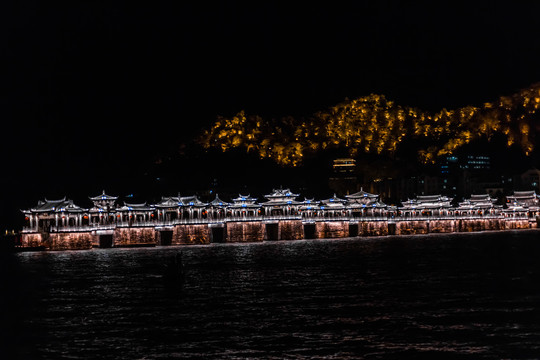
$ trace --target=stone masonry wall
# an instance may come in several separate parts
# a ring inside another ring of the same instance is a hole
[[[43,235],[40,233],[23,233],[21,237],[21,243],[23,247],[33,247],[44,246],[43,239]]]
[[[358,236],[383,236],[388,235],[388,221],[378,221],[374,222],[370,221],[363,221],[358,223]]]
[[[143,228],[119,228],[115,229],[113,236],[113,246],[129,246],[144,245],[155,244],[156,240],[155,231],[153,227],[145,227]]]
[[[315,227],[316,238],[341,238],[348,237],[349,233],[349,221],[328,221],[326,222],[316,222],[316,229]]]
[[[430,220],[429,223],[429,233],[450,233],[455,231],[455,221],[453,220]]]
[[[396,221],[396,234],[400,235],[419,234],[426,234],[429,232],[428,225],[427,221],[419,220],[417,221]]]
[[[304,238],[304,232],[303,225],[301,220],[288,220],[284,221],[279,221],[280,235],[280,240],[300,240]]]
[[[173,245],[186,244],[210,244],[210,228],[205,224],[195,224],[193,225],[178,225],[173,229],[172,242]]]
[[[225,229],[225,242],[229,243],[236,242],[259,242],[264,240],[264,235],[265,227],[263,223],[259,221],[252,221],[248,222],[227,223]]]
[[[514,220],[508,219],[506,219],[505,224],[505,228],[508,229],[525,229],[530,228],[529,222],[528,219],[523,220],[519,219]]]
[[[89,232],[78,232],[74,233],[51,233],[47,242],[50,250],[74,250],[91,249],[93,241],[94,236]]]
[[[418,220],[398,221],[389,225],[387,221],[360,221],[356,223],[358,227],[358,236],[383,236],[388,235],[390,225],[397,235],[439,233],[484,231],[489,230],[526,229],[536,225],[527,219],[507,219],[474,219]],[[224,242],[257,242],[264,241],[268,231],[267,226],[273,226],[272,231],[278,230],[277,235],[279,239],[288,240],[304,239],[304,226],[301,220],[285,220],[269,225],[260,221],[230,222],[225,224],[224,233]],[[100,235],[89,232],[80,232],[47,234],[37,233],[21,233],[21,242],[23,247],[44,247],[51,250],[89,249],[100,244]],[[124,246],[155,245],[159,239],[159,234],[152,226],[142,228],[116,228],[112,236],[113,246]],[[178,225],[173,228],[172,245],[191,244],[209,244],[211,237],[211,228],[206,224],[194,224],[192,225]],[[349,221],[341,221],[318,221],[314,223],[314,238],[344,238],[349,236]]]

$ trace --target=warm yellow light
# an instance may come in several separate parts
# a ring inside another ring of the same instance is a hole
[[[534,148],[529,138],[540,104],[540,83],[511,97],[501,97],[497,102],[486,103],[481,107],[468,106],[454,110],[443,109],[435,114],[408,107],[400,106],[380,95],[373,94],[353,100],[347,100],[330,108],[326,111],[320,111],[307,120],[301,120],[288,117],[275,121],[265,121],[258,116],[247,116],[243,110],[230,118],[219,117],[211,128],[202,134],[201,143],[207,148],[214,146],[226,151],[232,148],[242,147],[248,151],[253,151],[262,158],[270,157],[281,164],[295,166],[301,163],[307,152],[313,152],[333,147],[345,147],[352,156],[359,150],[381,154],[393,154],[405,139],[423,139],[435,145],[419,152],[419,157],[425,162],[433,162],[439,156],[451,153],[461,146],[484,136],[490,138],[493,133],[499,132],[505,135],[509,146],[518,143],[526,154],[530,154]]]

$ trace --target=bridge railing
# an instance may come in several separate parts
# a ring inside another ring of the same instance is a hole
[[[526,213],[514,213],[504,212],[506,213],[481,215],[463,215],[429,216],[424,215],[416,216],[361,216],[357,217],[353,216],[316,216],[310,217],[299,214],[297,215],[247,216],[216,218],[183,219],[122,222],[123,221],[107,224],[87,224],[80,226],[50,226],[46,228],[26,227],[22,228],[22,233],[45,232],[79,232],[99,230],[113,230],[117,228],[160,227],[172,227],[177,225],[202,224],[219,224],[239,222],[261,221],[266,222],[290,220],[300,220],[305,223],[327,221],[371,222],[386,221],[393,223],[404,221],[427,221],[450,220],[487,220],[502,219],[510,221],[513,220],[523,220],[530,219]]]
[[[426,221],[431,220],[429,221],[438,220],[466,220],[495,219],[506,219],[502,214],[498,215],[459,215],[437,216],[424,216],[426,215],[418,216],[397,216],[392,219],[395,221]]]
[[[116,228],[116,224],[88,224],[90,225],[76,226],[49,226],[49,232],[84,232],[98,230],[113,230]]]

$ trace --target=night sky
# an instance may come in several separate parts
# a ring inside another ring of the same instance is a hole
[[[391,1],[358,1],[352,4],[310,4],[306,7],[272,4],[224,2],[220,5],[203,2],[179,5],[175,2],[147,2],[144,6],[127,1],[58,2],[18,1],[0,8],[2,66],[0,106],[2,120],[1,157],[2,181],[0,205],[0,231],[21,219],[18,209],[31,207],[42,197],[95,195],[105,189],[118,190],[123,182],[127,193],[132,185],[130,181],[162,154],[173,153],[221,115],[230,116],[241,110],[266,117],[307,116],[341,101],[374,93],[383,94],[398,103],[434,111],[481,104],[512,93],[540,80],[539,2],[478,1],[473,4]]]

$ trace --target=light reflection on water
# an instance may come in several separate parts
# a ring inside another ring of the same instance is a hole
[[[399,358],[534,358],[540,354],[540,262],[540,230],[518,232],[333,240],[317,240],[252,244],[228,244],[205,246],[28,253],[7,256],[3,264],[5,294],[11,294],[5,305],[7,323],[12,331],[4,340],[8,348],[21,358],[97,358],[156,359],[176,357],[200,359],[217,358]],[[163,265],[181,251],[187,277],[183,290],[163,280]]]

